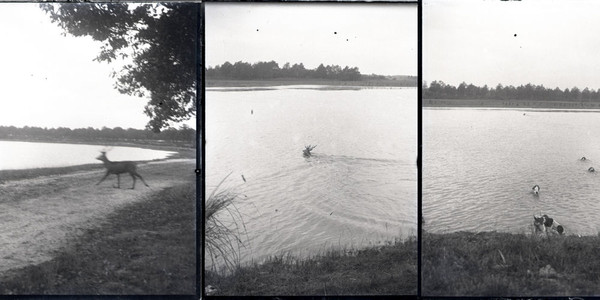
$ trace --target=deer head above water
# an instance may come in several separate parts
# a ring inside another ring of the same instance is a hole
[[[312,156],[311,151],[315,148],[316,148],[317,145],[313,146],[311,145],[305,146],[305,149],[303,151],[303,156],[306,157],[310,157]]]
[[[101,155],[95,159],[102,161],[107,171],[105,175],[96,185],[98,185],[102,182],[111,174],[117,175],[118,183],[116,188],[120,188],[120,174],[124,173],[128,173],[133,179],[133,185],[131,189],[135,189],[136,178],[138,178],[148,187],[149,187],[142,177],[142,176],[137,173],[137,168],[135,163],[131,161],[110,161],[106,155],[106,151],[101,151]]]

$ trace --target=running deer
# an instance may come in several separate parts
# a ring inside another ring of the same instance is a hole
[[[120,188],[120,174],[124,173],[128,173],[133,179],[133,185],[131,189],[135,189],[136,177],[138,177],[145,185],[145,186],[149,187],[142,177],[142,176],[137,173],[136,168],[136,164],[131,161],[110,161],[106,156],[106,151],[101,151],[101,155],[96,158],[101,161],[102,161],[107,171],[105,175],[96,185],[98,185],[102,182],[111,174],[117,174],[118,184],[116,188]]]

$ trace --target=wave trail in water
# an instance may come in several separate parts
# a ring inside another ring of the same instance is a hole
[[[330,91],[283,89],[270,91],[220,93],[207,91],[206,114],[206,185],[208,194],[224,176],[233,172],[223,187],[231,186],[245,196],[239,203],[239,210],[243,214],[249,239],[248,248],[242,253],[245,262],[288,251],[298,255],[312,255],[328,246],[358,247],[378,241],[394,240],[416,234],[416,132],[416,91],[409,89],[344,91]],[[307,144],[318,145],[310,158],[303,158],[302,151]]]

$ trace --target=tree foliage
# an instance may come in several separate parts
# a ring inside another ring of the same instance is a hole
[[[51,21],[63,29],[65,34],[76,36],[89,36],[94,40],[103,42],[96,60],[101,62],[118,63],[120,70],[114,70],[115,86],[121,93],[143,97],[147,97],[149,101],[145,108],[145,114],[151,117],[147,127],[157,132],[175,122],[186,120],[194,116],[196,111],[196,72],[198,17],[198,4],[190,3],[167,3],[157,4],[97,3],[40,4],[41,8],[49,15]]]
[[[445,83],[441,81],[434,81],[428,86],[424,86],[423,91],[423,97],[427,99],[487,99],[510,100],[571,101],[589,102],[592,101],[600,101],[600,90],[594,90],[586,87],[583,91],[576,87],[569,89],[562,90],[557,87],[553,89],[546,88],[542,85],[534,85],[530,83],[516,87],[511,85],[507,86],[500,84],[493,88],[489,88],[486,84],[482,87],[477,86],[463,82],[456,87]]]

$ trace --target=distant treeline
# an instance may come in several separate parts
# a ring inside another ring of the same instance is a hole
[[[533,85],[529,83],[525,85],[521,85],[516,87],[511,85],[507,86],[499,84],[494,88],[489,88],[486,84],[482,87],[477,86],[463,82],[457,87],[445,83],[441,81],[433,81],[428,87],[425,83],[423,87],[423,99],[487,99],[510,100],[535,100],[566,101],[582,101],[593,102],[600,101],[600,90],[595,90],[587,88],[581,90],[576,87],[569,89],[567,88],[563,90],[557,87],[553,89],[546,88],[542,85]]]
[[[70,141],[129,141],[133,142],[138,141],[174,142],[191,146],[195,146],[196,130],[185,125],[178,129],[171,128],[163,130],[159,133],[155,133],[149,130],[143,130],[130,128],[124,129],[120,127],[96,129],[91,127],[71,129],[63,127],[51,128],[31,127],[27,126],[20,128],[13,126],[0,126],[0,139],[9,140]]]
[[[221,65],[210,67],[206,70],[206,76],[212,79],[258,80],[263,79],[289,78],[294,79],[325,79],[345,81],[357,81],[363,79],[358,67],[350,67],[346,66],[343,68],[337,65],[326,65],[321,64],[315,69],[306,69],[302,63],[290,65],[290,63],[285,63],[281,68],[276,61],[264,62],[260,62],[252,64],[245,62],[239,61],[233,64],[226,62]]]

